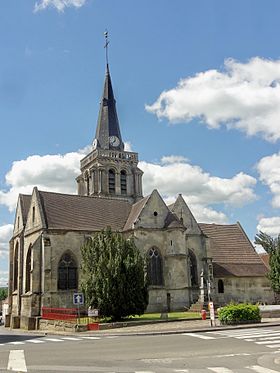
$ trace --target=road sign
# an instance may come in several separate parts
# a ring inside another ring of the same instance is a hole
[[[210,317],[211,321],[215,321],[215,313],[214,306],[213,302],[209,302]]]
[[[83,305],[84,303],[84,294],[82,293],[74,293],[73,296],[73,304],[76,305]]]

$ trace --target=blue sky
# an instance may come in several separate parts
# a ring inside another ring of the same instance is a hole
[[[156,187],[167,201],[172,202],[177,193],[182,193],[199,222],[232,223],[240,221],[252,241],[259,228],[273,235],[279,234],[280,218],[280,98],[279,1],[167,0],[118,1],[114,0],[2,0],[0,7],[0,145],[1,151],[0,176],[0,284],[5,284],[7,277],[7,250],[18,192],[29,194],[35,184],[42,189],[75,194],[75,177],[79,171],[79,160],[88,150],[94,136],[105,71],[104,44],[103,31],[108,28],[110,39],[109,58],[112,78],[123,139],[132,150],[139,152],[140,166],[144,172],[144,190],[147,195]]]

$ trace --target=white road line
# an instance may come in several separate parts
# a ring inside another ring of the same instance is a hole
[[[277,345],[266,345],[266,347],[273,348],[280,348],[280,344],[275,344]]]
[[[135,373],[154,373],[156,372],[150,371],[135,371]]]
[[[190,371],[186,369],[175,369],[174,372],[183,373],[187,373]]]
[[[61,337],[61,339],[65,340],[74,341],[78,341],[82,340],[82,338],[70,337]]]
[[[25,342],[19,341],[16,341],[12,342],[8,342],[8,344],[17,345],[21,345],[25,344]]]
[[[280,338],[280,333],[277,333],[277,334],[267,337],[268,336],[265,337],[260,338],[263,340],[267,340]]]
[[[280,340],[279,339],[277,340],[272,340],[260,341],[254,342],[257,344],[276,344],[276,343],[280,344]]]
[[[63,342],[63,340],[62,339],[52,338],[44,338],[44,340],[54,342]]]
[[[207,340],[214,339],[216,338],[214,337],[212,337],[200,334],[194,333],[182,333],[182,335],[190,336],[198,338]]]
[[[25,342],[37,344],[42,343],[46,343],[44,341],[37,339],[32,339],[34,340],[30,339],[32,340],[26,340]]]
[[[20,372],[27,372],[26,362],[25,361],[24,350],[11,350],[9,356],[7,370],[10,370]]]
[[[233,371],[227,368],[223,367],[211,367],[211,368],[209,367],[208,369],[214,372],[219,373],[233,373]]]
[[[266,368],[259,366],[248,366],[245,368],[250,369],[256,371],[254,372],[263,373],[278,373],[279,371],[277,372],[277,371]]]
[[[82,336],[81,338],[83,339],[98,340],[102,338],[100,337],[86,336]]]
[[[275,333],[271,334],[273,333],[261,333],[259,334],[246,334],[238,336],[234,336],[234,338],[241,339],[252,338],[256,338],[267,337],[276,335]]]

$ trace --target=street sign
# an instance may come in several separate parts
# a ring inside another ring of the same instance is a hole
[[[215,313],[214,306],[213,302],[209,302],[209,306],[210,316],[211,321],[215,321]]]
[[[84,303],[84,294],[82,293],[74,293],[73,296],[73,304],[76,305],[83,305]]]
[[[99,311],[100,310],[96,309],[89,308],[88,311],[88,316],[91,317],[98,317],[99,313]]]

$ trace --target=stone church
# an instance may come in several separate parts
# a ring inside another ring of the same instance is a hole
[[[199,301],[206,300],[210,297],[218,306],[230,301],[271,302],[273,297],[266,275],[267,270],[259,256],[239,223],[230,225],[202,224],[198,223],[180,193],[173,205],[167,205],[157,190],[144,198],[142,194],[142,179],[143,173],[138,167],[138,153],[124,150],[109,69],[107,63],[104,87],[95,136],[90,153],[81,160],[80,165],[81,174],[76,178],[78,194],[73,195],[42,191],[34,187],[32,195],[19,195],[14,226],[13,236],[10,241],[9,296],[9,317],[11,327],[32,329],[38,325],[43,306],[73,308],[73,293],[80,290],[81,276],[80,271],[81,257],[80,248],[89,236],[109,226],[127,237],[134,237],[135,243],[147,261],[147,273],[149,280],[149,303],[147,311],[184,310]]]

